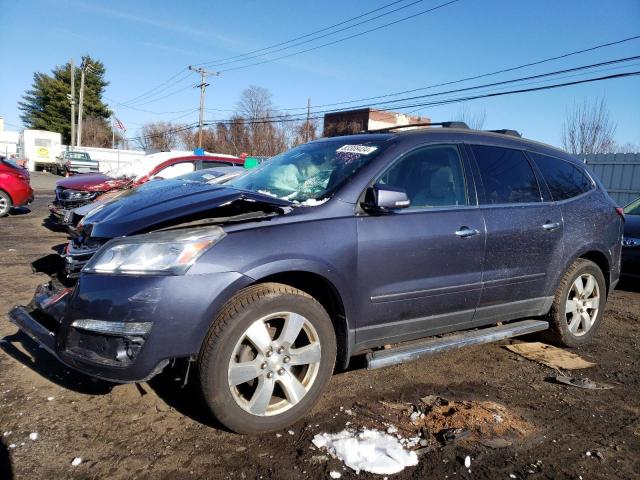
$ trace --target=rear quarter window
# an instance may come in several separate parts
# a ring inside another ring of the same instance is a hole
[[[201,168],[204,169],[218,167],[230,166],[234,166],[237,165],[231,162],[217,161],[210,161],[204,160],[206,161],[202,161],[201,166],[202,164]]]
[[[530,153],[530,155],[540,170],[549,188],[553,199],[557,201],[563,200],[575,197],[589,191],[594,188],[592,181],[576,166],[566,161],[553,157],[545,155]]]

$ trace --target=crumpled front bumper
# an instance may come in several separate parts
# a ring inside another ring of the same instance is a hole
[[[189,357],[198,353],[205,335],[218,311],[235,292],[253,282],[251,278],[236,272],[217,273],[198,275],[140,277],[90,274],[82,275],[74,288],[55,288],[51,283],[39,286],[32,300],[27,306],[16,306],[9,313],[9,321],[67,366],[91,376],[118,383],[125,383],[146,381],[161,371],[171,359]],[[138,324],[148,327],[145,331],[133,331]],[[98,326],[87,327],[86,321]]]
[[[87,343],[86,339],[79,341],[79,337],[74,328],[63,322],[68,302],[74,291],[70,288],[56,289],[50,283],[38,286],[32,300],[28,306],[15,306],[8,313],[9,321],[15,325],[23,332],[62,363],[69,367],[95,377],[112,382],[123,383],[134,381],[145,381],[161,371],[169,360],[160,361],[148,374],[142,374],[135,372],[127,372],[127,367],[131,367],[131,361],[118,366],[115,362],[106,361],[101,356],[87,349],[82,343]],[[103,336],[92,335],[95,349],[104,351],[105,341]]]

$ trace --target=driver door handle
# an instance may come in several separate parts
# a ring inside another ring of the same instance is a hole
[[[459,230],[455,231],[455,235],[461,238],[464,238],[474,236],[480,233],[479,230],[470,228],[465,226],[461,226]]]
[[[560,223],[558,222],[554,222],[548,221],[542,225],[542,228],[548,231],[551,231],[556,229],[560,227]]]

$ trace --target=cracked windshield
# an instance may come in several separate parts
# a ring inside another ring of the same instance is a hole
[[[343,184],[355,173],[381,152],[383,142],[372,142],[348,143],[343,140],[314,143],[300,146],[275,157],[258,168],[227,184],[240,189],[249,190],[306,205],[315,205],[329,198],[334,191]]]

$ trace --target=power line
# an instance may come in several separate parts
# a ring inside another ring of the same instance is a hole
[[[450,99],[433,101],[409,105],[404,105],[403,108],[410,108],[441,105],[463,102],[479,99],[547,90],[588,83],[630,77],[640,75],[640,71],[634,71],[592,78],[537,87],[499,92],[488,93],[472,96],[454,98]],[[297,121],[302,120],[298,118],[286,118],[282,119],[247,120],[240,120],[235,123],[240,123],[244,125],[274,123]],[[127,139],[132,140],[146,138],[150,138],[168,133],[177,133],[181,131],[190,130],[197,127],[198,123],[187,125],[158,134],[134,137]],[[230,125],[234,123],[232,120],[226,120],[222,121],[205,122],[206,126],[221,124]],[[316,116],[309,119],[319,119],[324,118],[321,116]]]
[[[403,102],[457,93],[515,83],[530,80],[548,77],[610,65],[628,62],[639,59],[640,56],[633,56],[624,58],[591,64],[534,75],[496,82],[444,91],[434,93],[408,97],[385,101],[369,103],[350,107],[352,109],[368,108],[380,105],[395,105],[394,108],[403,108],[405,105],[396,105]],[[333,113],[337,109],[326,109],[324,110],[316,110],[316,113],[324,114],[325,113]],[[289,118],[287,114],[270,117],[274,119],[283,118]],[[293,117],[301,117],[304,113],[293,114]]]
[[[300,42],[287,45],[277,49],[251,56],[239,59],[227,61],[208,62],[201,65],[218,66],[247,61],[253,59],[262,57],[293,48],[342,32],[373,21],[383,17],[387,16],[425,1],[426,0],[415,0],[415,1],[384,13],[343,28]],[[303,37],[307,37],[311,35],[306,35]]]
[[[274,58],[265,60],[258,62],[229,68],[221,70],[221,72],[225,72],[247,68],[268,63],[298,55],[346,41],[393,25],[400,23],[437,10],[458,2],[459,0],[451,0],[436,6],[416,13],[411,15],[361,32],[326,43],[303,50]]]
[[[299,36],[286,41],[271,45],[266,47],[230,57],[220,59],[209,62],[204,62],[196,65],[207,65],[209,64],[227,61],[265,51],[277,47],[317,34],[345,24],[357,19],[362,18],[378,11],[386,9],[386,8],[407,0],[397,0],[370,11],[329,26],[304,35]]]
[[[484,78],[543,64],[581,54],[590,52],[640,39],[640,35],[636,35],[618,40],[596,45],[586,48],[530,62],[485,73],[454,80],[412,89],[374,96],[317,105],[316,108],[331,107],[392,97],[440,87],[462,83],[468,81]],[[125,102],[119,102],[112,99],[107,99],[111,102],[119,105],[124,108],[157,115],[179,113],[186,111],[158,112],[139,108],[140,106],[162,100],[186,90],[191,86],[187,86],[162,96],[134,106]],[[282,111],[306,110],[306,106],[302,107],[291,107],[279,109]],[[230,109],[226,111],[234,111]]]
[[[215,61],[199,63],[195,65],[206,65],[233,60],[275,48],[301,39],[306,38],[348,23],[376,12],[387,8],[396,4],[403,2],[407,0],[398,0],[346,20],[301,36],[256,50],[231,57],[225,58]],[[137,96],[125,101],[119,103],[122,105],[130,105],[135,104],[143,99],[151,97],[156,94],[166,90],[176,84],[189,77],[189,73],[181,78],[176,79],[187,69],[183,68],[163,82]],[[419,0],[402,8],[407,8],[407,7],[425,0]]]
[[[117,101],[109,97],[104,96],[105,99],[111,103],[127,109],[155,115],[161,115],[183,113],[193,111],[190,109],[181,110],[173,111],[154,111],[131,106]]]
[[[123,104],[129,104],[134,103],[138,100],[142,99],[144,97],[148,97],[151,93],[155,92],[160,88],[167,84],[178,77],[182,74],[188,69],[182,67],[179,71],[161,83],[137,96],[125,101],[121,102]],[[178,82],[182,80],[182,79],[175,81]],[[189,75],[187,71],[187,77]]]
[[[630,37],[594,46],[535,61],[482,74],[467,77],[460,79],[426,86],[387,94],[351,100],[322,104],[316,106],[316,108],[328,107],[355,103],[401,95],[430,89],[444,86],[456,84],[509,72],[569,57],[624,43],[634,40],[640,39],[640,35]],[[292,107],[280,109],[284,111],[297,110],[302,110],[307,107]]]

